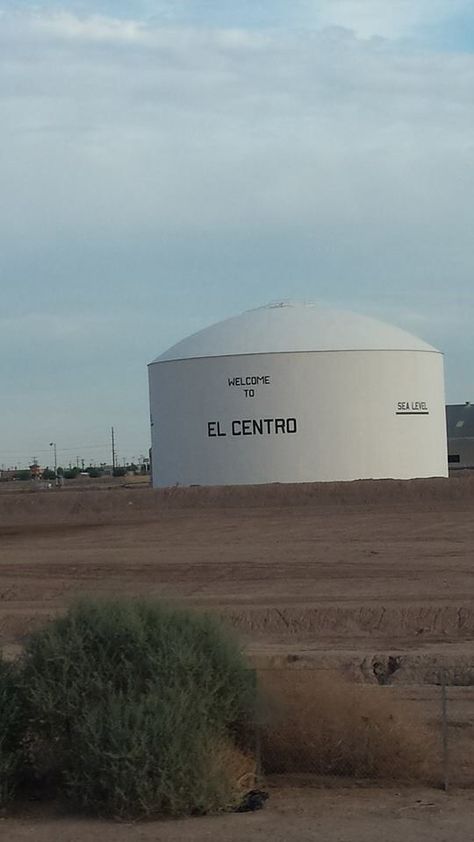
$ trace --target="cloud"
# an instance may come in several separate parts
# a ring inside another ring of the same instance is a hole
[[[470,11],[471,5],[470,0],[395,0],[391,1],[377,0],[308,0],[306,7],[308,17],[319,27],[339,26],[352,31],[359,37],[364,38],[378,37],[396,39],[413,36],[417,30],[435,26],[459,14]]]
[[[19,342],[23,342],[25,337],[36,340],[41,339],[47,342],[74,338],[85,339],[91,326],[90,319],[73,316],[60,316],[49,313],[41,313],[32,312],[19,316],[9,317],[5,316],[0,319],[0,334],[2,341],[10,344],[16,337]]]
[[[474,55],[421,50],[393,40],[412,31],[422,6],[414,0],[412,12],[402,4],[306,3],[306,14],[313,13],[311,31],[179,25],[176,20],[114,14],[63,11],[5,12],[0,21],[0,184],[0,281],[4,295],[0,327],[12,390],[47,382],[49,408],[54,387],[59,401],[74,370],[74,389],[114,394],[116,401],[109,414],[128,413],[130,430],[146,427],[145,363],[167,345],[209,322],[276,297],[315,298],[372,312],[414,330],[442,348],[472,353],[472,332],[462,328],[472,299],[474,210],[471,199],[474,188]],[[466,365],[452,374],[460,400],[470,380]],[[426,20],[438,20],[444,8],[434,0]],[[79,397],[74,407],[78,437],[81,419]],[[397,22],[386,16],[390,6],[398,9]],[[28,336],[24,351],[14,337]],[[124,389],[130,403],[123,408]],[[14,411],[21,413],[20,395]]]
[[[6,16],[0,38],[2,127],[0,171],[5,199],[0,212],[5,264],[15,248],[34,253],[46,246],[69,273],[67,254],[103,242],[122,252],[123,241],[190,242],[211,232],[217,248],[228,237],[297,240],[312,244],[333,273],[338,253],[374,277],[381,266],[391,279],[399,272],[401,283],[443,284],[446,270],[465,279],[472,269],[469,244],[474,216],[469,196],[474,186],[474,160],[472,156],[474,56],[400,51],[379,42],[362,41],[342,30],[302,34],[170,28],[137,20],[40,12]]]
[[[417,37],[418,33],[462,19],[472,20],[472,3],[468,0],[375,0],[291,0],[242,0],[238,3],[230,3],[223,0],[128,0],[67,0],[63,9],[50,0],[38,0],[35,4],[22,0],[0,0],[0,12],[34,9],[45,18],[49,12],[48,28],[60,28],[71,37],[84,36],[103,39],[120,38],[135,40],[142,26],[151,21],[161,25],[225,29],[238,28],[245,30],[298,28],[302,30],[340,27],[353,32],[359,38],[381,38],[396,39]],[[124,26],[120,27],[117,21],[124,21]]]
[[[9,201],[0,215],[8,237],[24,237],[26,227],[38,236],[70,235],[79,228],[88,235],[140,230],[170,232],[189,230],[243,228],[249,225],[301,226],[323,232],[329,225],[349,229],[354,225],[384,226],[386,233],[422,225],[425,234],[461,204],[470,216],[466,190],[473,181],[472,153],[474,57],[396,52],[377,43],[364,43],[341,31],[296,36],[236,31],[202,31],[164,28],[151,23],[111,18],[39,13],[8,18],[1,43],[3,71],[0,93],[3,111],[2,174]]]
[[[150,34],[145,24],[138,20],[125,20],[118,18],[105,17],[100,15],[92,15],[88,17],[79,17],[67,11],[61,11],[56,13],[44,14],[38,14],[31,18],[29,22],[32,30],[54,38],[63,39],[81,39],[87,41],[109,42],[121,44],[134,43],[146,44]]]

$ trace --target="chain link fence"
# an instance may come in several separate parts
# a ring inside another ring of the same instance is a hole
[[[463,686],[452,683],[453,670],[443,669],[433,676],[431,684],[398,684],[356,683],[347,681],[335,671],[308,668],[257,669],[256,674],[259,691],[255,737],[257,770],[260,777],[278,776],[367,781],[417,782],[448,789],[474,785],[474,685]]]

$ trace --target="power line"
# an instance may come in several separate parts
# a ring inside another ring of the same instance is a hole
[[[58,453],[64,453],[89,450],[94,449],[108,449],[109,445],[108,441],[101,444],[87,445],[77,445],[72,447],[62,448],[64,447],[58,448]],[[27,451],[22,451],[12,450],[10,451],[2,451],[0,455],[14,455],[27,457]],[[37,453],[50,453],[50,448],[41,449],[35,448],[31,448]]]

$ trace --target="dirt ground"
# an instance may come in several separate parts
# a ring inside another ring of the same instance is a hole
[[[267,806],[262,812],[170,822],[155,822],[133,825],[78,819],[65,819],[51,811],[24,810],[21,817],[0,820],[0,839],[5,842],[107,842],[214,842],[247,842],[252,839],[261,842],[382,842],[466,842],[472,842],[472,820],[474,809],[474,795],[470,792],[456,792],[449,795],[431,790],[379,789],[352,789],[322,790],[282,788],[272,792]]]
[[[390,481],[221,489],[173,489],[163,492],[140,488],[0,494],[0,640],[12,645],[40,619],[62,609],[77,594],[143,594],[178,600],[226,613],[255,653],[339,654],[341,658],[388,649],[425,655],[434,648],[449,660],[458,656],[469,660],[474,632],[473,588],[474,580],[474,481],[473,477],[444,480]]]
[[[474,784],[474,476],[442,480],[395,481],[224,489],[173,489],[158,492],[144,487],[92,487],[39,491],[0,487],[0,644],[8,654],[17,653],[27,631],[64,608],[78,595],[123,594],[162,597],[222,613],[237,628],[255,664],[262,669],[339,669],[354,681],[378,685],[416,706],[423,719],[439,729],[441,676],[448,682],[452,783]],[[158,839],[162,842],[259,839],[338,842],[404,839],[408,842],[470,840],[474,797],[470,790],[450,792],[382,789],[318,790],[279,788],[263,813],[179,822],[125,826],[70,820],[29,806],[16,818],[0,819],[0,839],[73,842]]]

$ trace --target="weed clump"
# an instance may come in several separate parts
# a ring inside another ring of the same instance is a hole
[[[4,807],[13,797],[23,770],[24,760],[23,742],[27,723],[27,716],[23,698],[19,686],[17,666],[9,663],[0,658],[0,807]]]
[[[102,602],[82,601],[61,617],[30,637],[23,659],[22,672],[36,738],[33,762],[38,775],[46,775],[72,806],[100,815],[120,818],[201,814],[231,807],[240,799],[241,780],[253,765],[242,749],[246,723],[251,721],[254,692],[252,677],[235,640],[228,635],[217,620],[153,602],[120,600]]]
[[[336,673],[322,674],[314,671],[286,670],[262,675],[262,691],[267,710],[262,745],[262,752],[265,771],[269,773],[309,773],[317,775],[386,780],[430,780],[436,767],[436,752],[433,734],[410,711],[407,705],[400,705],[388,695],[387,688],[352,684],[346,681]]]

